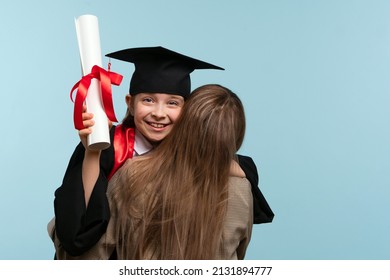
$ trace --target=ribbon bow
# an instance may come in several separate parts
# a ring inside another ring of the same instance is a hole
[[[74,112],[74,124],[76,129],[80,130],[85,128],[83,124],[82,116],[83,106],[85,100],[87,96],[88,88],[90,87],[91,81],[93,78],[100,80],[102,97],[103,106],[107,116],[110,121],[117,122],[116,116],[115,116],[112,98],[111,84],[117,85],[117,87],[121,83],[123,76],[119,74],[112,72],[108,71],[96,65],[92,67],[91,73],[84,76],[74,85],[70,93],[71,100],[75,103]],[[77,87],[76,98],[74,102],[72,94]]]

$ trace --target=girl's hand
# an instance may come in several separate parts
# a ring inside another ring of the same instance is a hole
[[[246,176],[244,172],[236,161],[232,160],[230,170],[230,176],[237,177],[245,178]]]
[[[92,132],[92,128],[95,122],[94,122],[93,118],[93,114],[86,111],[86,107],[87,106],[83,105],[83,112],[82,116],[83,124],[85,128],[81,130],[78,131],[80,139],[83,145],[86,150],[88,149],[87,138]]]

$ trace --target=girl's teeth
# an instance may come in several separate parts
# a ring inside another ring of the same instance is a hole
[[[157,128],[161,128],[165,126],[163,124],[159,124],[151,123],[152,126]]]

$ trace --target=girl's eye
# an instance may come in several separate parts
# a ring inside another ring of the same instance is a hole
[[[146,97],[144,99],[143,97],[143,102],[145,102],[149,103],[153,101],[152,98]]]
[[[168,102],[168,105],[178,106],[180,104],[176,101],[171,100],[171,101]]]

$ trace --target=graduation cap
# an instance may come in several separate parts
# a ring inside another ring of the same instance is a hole
[[[215,65],[196,59],[192,58],[159,46],[160,47],[130,48],[107,54],[106,56],[112,58],[128,62],[134,63],[135,70],[131,79],[129,92],[132,96],[141,93],[165,93],[178,95],[182,96],[186,99],[191,92],[190,73],[197,69],[212,69],[225,70]]]

